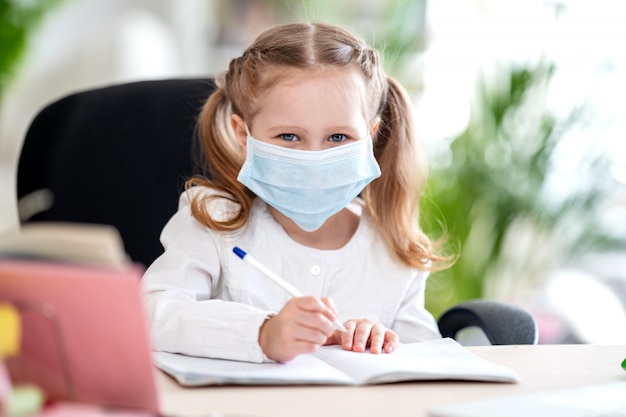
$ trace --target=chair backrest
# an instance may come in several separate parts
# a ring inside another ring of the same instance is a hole
[[[117,227],[125,244],[125,248],[132,260],[147,266],[163,252],[158,238],[162,228],[177,208],[178,196],[183,190],[184,181],[195,172],[192,147],[196,121],[201,107],[215,87],[213,79],[174,79],[121,84],[72,94],[48,105],[42,109],[32,122],[25,138],[18,165],[17,186],[18,199],[40,189],[49,189],[54,200],[51,208],[32,217],[29,221],[62,221],[107,224]]]

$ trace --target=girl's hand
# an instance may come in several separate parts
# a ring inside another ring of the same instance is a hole
[[[367,319],[354,319],[344,322],[347,332],[341,332],[337,330],[329,337],[325,344],[327,345],[336,344],[340,344],[344,350],[351,350],[357,352],[364,352],[368,345],[372,354],[384,353],[390,353],[395,350],[399,342],[399,338],[395,332],[387,328],[380,323]]]
[[[337,314],[330,299],[309,296],[305,297],[294,298],[287,302],[278,314],[266,320],[260,328],[258,341],[263,351],[268,358],[279,362],[289,361],[299,354],[313,352],[326,342],[333,332],[333,322]]]

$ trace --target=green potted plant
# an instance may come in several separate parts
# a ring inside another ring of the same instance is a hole
[[[608,248],[617,243],[596,226],[594,211],[604,201],[605,191],[600,185],[579,193],[568,195],[562,200],[549,202],[544,194],[555,150],[564,133],[578,123],[585,123],[585,108],[577,108],[564,120],[559,120],[547,109],[545,95],[554,71],[554,66],[541,60],[536,66],[501,68],[493,78],[481,81],[471,120],[464,132],[452,140],[448,149],[448,163],[432,166],[422,208],[423,228],[432,233],[445,236],[453,252],[458,253],[458,260],[450,269],[433,274],[428,287],[427,306],[436,315],[452,305],[467,299],[502,296],[512,301],[539,287],[552,272],[587,250]],[[597,183],[604,175],[607,164],[600,156],[589,162],[594,168],[589,179]],[[486,288],[497,289],[497,294],[485,294]]]

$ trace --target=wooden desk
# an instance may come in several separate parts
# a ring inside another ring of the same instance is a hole
[[[626,381],[626,372],[619,366],[626,356],[626,346],[572,345],[538,345],[534,346],[489,346],[468,348],[481,357],[514,369],[521,376],[521,382],[516,384],[469,382],[421,382],[359,387],[332,386],[254,387],[224,387],[182,388],[175,381],[161,372],[159,378],[162,412],[166,415],[190,417],[211,415],[227,417],[301,417],[340,416],[376,417],[427,416],[428,409],[434,405],[463,402],[492,397]]]

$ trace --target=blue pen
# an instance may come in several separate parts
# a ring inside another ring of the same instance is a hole
[[[289,283],[287,282],[246,252],[238,247],[234,247],[233,251],[238,257],[252,265],[284,290],[293,297],[303,297],[304,295],[299,290]],[[335,328],[345,333],[347,330],[343,324],[336,319],[333,321]]]

